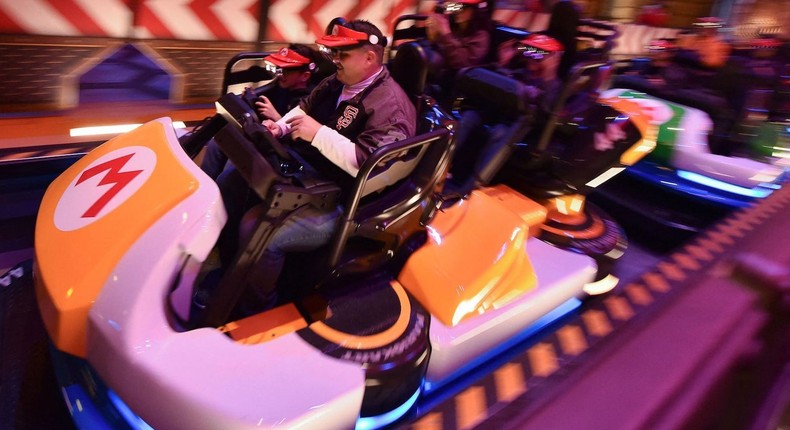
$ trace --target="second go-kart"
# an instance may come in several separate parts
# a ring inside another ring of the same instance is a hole
[[[708,140],[712,126],[711,117],[701,110],[668,101],[635,90],[620,89],[609,92],[612,97],[644,100],[651,105],[661,125],[656,148],[645,161],[630,171],[643,177],[652,176],[655,182],[677,182],[677,188],[684,189],[690,194],[695,194],[734,208],[747,206],[753,199],[766,197],[783,182],[783,175],[790,164],[790,158],[785,155],[790,149],[790,142],[779,129],[775,129],[771,139],[755,140],[748,152],[742,151],[726,155],[714,153],[709,147]],[[692,184],[697,184],[698,191],[691,190]]]
[[[369,428],[394,422],[425,394],[450,382],[513,339],[577,306],[599,271],[594,258],[556,246],[535,237],[547,219],[547,207],[504,186],[480,188],[439,211],[439,193],[452,154],[454,121],[428,98],[419,96],[419,136],[377,149],[364,164],[343,205],[342,224],[331,244],[308,259],[293,258],[286,265],[289,281],[300,280],[302,284],[276,306],[237,320],[233,315],[241,290],[272,232],[283,219],[306,205],[335,205],[340,190],[261,129],[248,95],[225,94],[217,103],[218,112],[211,124],[180,140],[165,117],[105,143],[74,164],[48,187],[37,220],[35,243],[35,282],[39,306],[55,351],[57,371],[76,423],[81,427],[152,428]],[[226,269],[209,300],[194,307],[195,286],[208,267],[226,217],[218,187],[190,158],[209,137],[215,139],[263,201],[233,263]],[[622,148],[649,139],[649,118],[625,102],[618,107],[627,133]]]
[[[672,102],[635,90],[621,88],[609,90],[608,97],[626,100],[638,100],[650,106],[659,126],[656,149],[615,181],[608,182],[593,199],[610,211],[629,221],[633,231],[640,231],[659,239],[655,244],[661,247],[672,247],[689,238],[733,210],[751,205],[755,201],[768,196],[786,181],[790,164],[787,157],[790,141],[785,127],[764,123],[767,139],[755,139],[750,146],[728,155],[713,153],[707,143],[712,130],[712,121],[709,115],[699,109]]]
[[[602,291],[613,288],[618,280],[611,275],[612,267],[628,246],[625,234],[616,220],[588,201],[586,197],[598,187],[647,155],[655,146],[656,129],[650,107],[638,101],[621,99],[599,93],[610,67],[609,62],[591,61],[575,65],[550,110],[544,112],[541,107],[527,104],[527,86],[521,82],[485,67],[467,69],[458,76],[456,90],[463,110],[472,109],[491,119],[479,129],[500,128],[464,145],[455,158],[460,159],[468,152],[476,153],[474,166],[469,173],[452,179],[459,193],[464,194],[470,190],[492,186],[505,187],[545,206],[547,210],[546,220],[538,226],[538,237],[551,244],[593,257],[598,265],[597,280]]]
[[[724,66],[715,70],[701,68],[693,55],[674,55],[667,74],[678,88],[663,82],[663,78],[647,78],[631,73],[620,74],[614,79],[612,95],[620,98],[639,99],[652,105],[660,124],[656,150],[626,173],[606,184],[592,198],[620,218],[631,221],[630,230],[661,239],[654,244],[664,247],[674,247],[732,211],[752,204],[767,196],[785,182],[790,159],[787,106],[783,101],[787,92],[787,80],[782,78],[782,63],[768,50],[759,47],[759,41],[771,43],[772,39],[757,39],[753,48],[733,52]],[[686,83],[672,77],[681,76],[697,77]],[[663,49],[672,49],[672,43],[665,42],[660,45]]]

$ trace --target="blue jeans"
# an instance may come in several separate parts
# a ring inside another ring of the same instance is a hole
[[[337,227],[341,211],[339,207],[328,210],[308,206],[300,209],[298,213],[288,217],[274,233],[261,258],[253,271],[251,289],[263,302],[276,290],[277,282],[284,265],[286,255],[291,252],[302,252],[314,250],[329,243]]]
[[[209,177],[216,180],[223,171],[232,164],[228,163],[228,158],[224,152],[220,148],[216,141],[212,138],[206,145],[202,161],[200,167]]]
[[[260,302],[271,302],[287,253],[309,251],[317,249],[329,243],[337,227],[342,210],[339,206],[322,209],[309,205],[300,208],[285,219],[272,235],[260,260],[253,271],[245,296]],[[243,216],[250,208],[261,201],[251,189],[235,168],[229,168],[222,172],[217,179],[228,215],[228,220],[220,239],[220,252],[225,268],[230,264],[238,251],[239,242],[243,242],[241,238],[254,232],[240,227]]]
[[[503,149],[509,125],[500,123],[494,124],[487,124],[486,119],[480,111],[471,109],[463,112],[456,134],[456,144],[455,153],[451,170],[453,176],[451,188],[462,194],[469,193],[477,180],[482,171],[497,155]]]
[[[460,185],[465,183],[473,178],[475,165],[480,149],[483,144],[481,140],[487,137],[483,116],[481,113],[476,110],[470,109],[463,112],[458,122],[458,127],[455,136],[456,145],[451,170],[454,182]],[[469,142],[474,139],[476,142]]]

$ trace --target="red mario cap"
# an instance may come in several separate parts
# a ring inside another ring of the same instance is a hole
[[[519,42],[525,46],[530,47],[545,54],[564,51],[564,46],[558,41],[552,37],[542,34],[533,33]]]
[[[646,47],[648,51],[662,51],[675,49],[676,45],[672,42],[668,40],[664,39],[654,39],[649,42]]]
[[[331,34],[323,36],[316,40],[317,44],[325,46],[329,48],[350,48],[359,46],[365,43],[376,45],[386,45],[386,39],[382,40],[379,36],[351,29],[338,24],[334,26]]]
[[[488,7],[486,0],[451,0],[447,1],[443,1],[438,3],[442,5],[456,4],[466,6],[474,6],[480,8]]]
[[[315,68],[315,64],[305,57],[293,50],[286,48],[282,48],[278,52],[265,57],[265,60],[283,69],[292,69],[305,67],[312,71]]]

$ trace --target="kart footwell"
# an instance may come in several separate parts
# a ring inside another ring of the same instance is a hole
[[[780,381],[781,368],[790,362],[790,319],[787,307],[790,252],[778,238],[786,236],[789,228],[782,217],[790,207],[790,189],[783,188],[752,208],[740,210],[700,234],[637,278],[609,295],[590,299],[578,308],[572,306],[532,327],[522,341],[499,352],[499,359],[423,396],[411,413],[393,426],[400,428],[519,428],[578,427],[615,428],[625,422],[644,427],[647,419],[680,429],[694,420],[715,426],[727,419],[754,422],[765,419],[785,405],[766,395]],[[32,288],[31,261],[26,260],[0,275],[0,317],[2,321],[2,376],[4,408],[0,417],[2,428],[64,428],[72,425],[52,382],[44,331],[38,318]],[[71,385],[63,389],[75,414],[91,410]],[[45,417],[38,412],[44,406],[53,413]],[[730,384],[738,378],[737,391]]]
[[[0,363],[0,428],[36,429],[55,428],[66,430],[73,427],[72,421],[66,408],[54,375],[54,371],[49,352],[49,342],[38,312],[32,285],[32,260],[27,259],[0,274]],[[14,255],[33,254],[15,252]],[[4,267],[7,260],[3,259]],[[8,254],[0,254],[4,257]]]

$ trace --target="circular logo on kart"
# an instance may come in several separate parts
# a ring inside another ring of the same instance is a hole
[[[119,206],[140,189],[153,172],[157,161],[155,152],[147,147],[139,146],[129,146],[103,155],[78,174],[65,190],[55,209],[54,222],[57,228],[64,231],[72,231],[88,225],[98,220]]]
[[[651,124],[661,125],[669,121],[673,117],[674,113],[671,107],[665,102],[661,100],[653,98],[638,98],[636,97],[631,100],[640,106],[644,112],[651,116]]]

